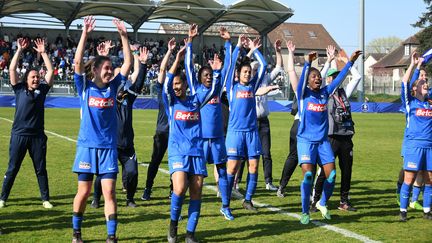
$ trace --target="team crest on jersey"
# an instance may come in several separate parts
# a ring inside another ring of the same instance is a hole
[[[315,112],[323,112],[327,110],[326,105],[327,104],[316,104],[309,102],[308,102],[307,106],[307,110]]]
[[[309,155],[302,155],[301,157],[301,161],[310,161],[311,160]]]
[[[250,91],[237,91],[236,96],[236,98],[253,98],[253,93]]]
[[[417,108],[415,114],[416,116],[423,117],[432,117],[432,111],[431,109],[427,109]]]
[[[408,168],[417,169],[417,163],[413,162],[408,162],[407,165]]]
[[[174,117],[175,120],[188,121],[199,121],[200,117],[199,118],[200,113],[198,112],[180,111],[176,111]]]
[[[175,169],[180,169],[184,167],[183,164],[183,162],[173,162],[172,166],[174,170]]]
[[[220,101],[219,96],[216,96],[212,98],[208,103],[209,104],[216,104],[220,103]]]
[[[91,164],[88,162],[80,161],[79,164],[79,169],[87,169],[85,170],[91,169]]]
[[[228,147],[227,152],[231,154],[236,154],[237,153],[237,149],[235,148],[229,148]]]
[[[114,99],[112,98],[103,98],[93,97],[89,97],[88,104],[90,107],[103,108],[112,108],[114,105]]]

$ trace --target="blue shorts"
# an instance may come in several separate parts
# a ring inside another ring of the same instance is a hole
[[[95,148],[89,148],[77,146],[75,159],[73,168],[73,172],[82,173],[89,173],[98,175],[102,174],[113,173],[118,173],[117,153],[117,149]]]
[[[411,171],[416,171],[423,170],[432,171],[432,148],[411,147],[409,146],[404,148],[404,170]]]
[[[304,164],[302,163],[312,164],[316,165],[317,164],[321,166],[329,163],[333,163],[335,159],[334,154],[332,150],[331,145],[328,141],[319,142],[315,143],[307,143],[297,141],[297,148],[299,165]]]
[[[227,154],[228,158],[236,158],[234,159],[243,158],[254,159],[258,157],[262,154],[261,144],[259,136],[257,131],[251,131],[247,132],[241,131],[228,131],[226,138],[226,144]]]
[[[78,171],[78,181],[93,181],[94,175],[95,174],[89,173],[79,173]],[[117,178],[117,173],[108,173],[104,174],[98,175],[99,178],[103,180],[104,179],[111,179],[116,180]]]
[[[211,164],[221,164],[226,163],[227,159],[225,143],[225,141],[224,137],[221,137],[217,138],[204,138],[203,146],[204,156],[205,161]]]
[[[168,162],[170,175],[171,175],[175,172],[179,171],[186,172],[189,176],[194,175],[201,175],[205,177],[207,177],[207,172],[206,163],[201,156],[173,156],[168,158]]]

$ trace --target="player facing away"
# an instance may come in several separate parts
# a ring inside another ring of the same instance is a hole
[[[177,238],[177,227],[185,194],[188,188],[190,196],[186,238],[186,242],[197,242],[194,235],[200,214],[203,180],[207,175],[206,163],[204,159],[200,109],[213,97],[217,86],[220,86],[220,69],[222,65],[216,54],[210,65],[213,71],[213,79],[211,88],[206,88],[206,92],[197,92],[188,96],[186,94],[187,82],[184,73],[177,69],[181,58],[184,56],[186,45],[180,49],[172,66],[167,74],[166,80],[164,86],[163,98],[170,125],[168,148],[168,157],[169,169],[173,184],[173,193],[171,199],[171,219],[168,234],[168,242],[175,242]]]
[[[222,88],[228,76],[227,73],[231,64],[231,54],[232,48],[230,40],[230,34],[223,26],[220,30],[220,35],[225,41],[225,54],[223,67],[221,74],[222,85],[218,85],[210,101],[200,110],[201,116],[201,121],[203,144],[204,157],[205,161],[211,164],[215,164],[218,175],[218,188],[221,194],[222,204],[220,211],[227,220],[233,220],[234,218],[229,207],[228,192],[228,185],[226,167],[226,153],[224,132],[222,116],[222,106],[221,102]],[[198,81],[195,73],[193,60],[192,45],[193,38],[198,35],[198,25],[192,24],[189,29],[189,34],[187,44],[185,62],[185,68],[187,80],[192,94],[199,92],[205,92],[212,87],[212,75],[213,71],[210,66],[202,66],[198,72]]]
[[[45,41],[37,38],[34,42],[35,46],[33,48],[42,58],[47,69],[45,77],[45,82],[41,82],[39,71],[35,68],[29,68],[19,83],[17,68],[20,56],[29,45],[29,40],[20,37],[17,41],[17,49],[10,63],[10,80],[15,96],[16,103],[14,121],[12,126],[9,151],[9,161],[8,168],[5,174],[2,189],[0,201],[0,208],[6,207],[5,206],[16,177],[26,153],[28,150],[33,163],[39,186],[43,207],[52,209],[53,205],[49,201],[49,194],[48,179],[46,167],[47,137],[44,132],[44,104],[46,96],[53,84],[53,67],[47,53],[45,51]]]
[[[407,222],[407,209],[409,201],[409,196],[410,188],[414,182],[417,173],[423,173],[423,177],[425,185],[423,203],[424,219],[432,220],[432,215],[430,211],[432,191],[432,184],[431,180],[432,174],[432,109],[430,104],[427,99],[429,88],[427,80],[423,79],[411,80],[410,85],[407,82],[409,74],[402,79],[403,83],[404,96],[402,99],[405,105],[406,111],[406,127],[403,146],[404,168],[404,181],[401,188],[400,195],[400,221]],[[414,52],[411,56],[411,63],[406,73],[411,73],[413,67],[416,62],[420,66],[424,59],[417,57],[417,53]]]
[[[234,81],[234,72],[232,67],[229,72],[226,84],[226,88],[230,111],[226,141],[226,146],[228,159],[227,168],[227,175],[229,186],[229,196],[230,198],[235,177],[242,159],[248,159],[249,164],[246,194],[243,203],[243,207],[248,210],[257,211],[252,202],[252,197],[255,191],[257,185],[259,157],[261,154],[261,145],[258,133],[256,107],[255,94],[260,86],[264,76],[267,64],[258,49],[261,45],[259,39],[251,40],[240,34],[237,46],[232,55],[232,64],[236,63],[239,51],[242,44],[246,44],[252,51],[256,60],[259,62],[259,67],[255,76],[251,77],[251,66],[248,59],[241,62],[237,67],[238,81]]]
[[[320,72],[315,68],[311,67],[311,62],[317,58],[317,52],[312,52],[308,54],[300,79],[297,84],[293,79],[291,84],[298,100],[300,121],[297,136],[297,142],[298,158],[304,177],[301,186],[302,213],[300,221],[303,224],[308,224],[310,220],[309,209],[314,167],[318,164],[324,169],[326,179],[323,186],[323,193],[321,198],[316,207],[321,211],[323,218],[327,219],[331,218],[326,205],[333,192],[336,173],[334,162],[334,156],[327,136],[328,130],[328,123],[327,104],[329,97],[344,80],[349,70],[361,53],[361,51],[356,51],[352,55],[349,61],[333,82],[321,89],[322,80]]]
[[[122,166],[122,172],[123,176],[122,183],[125,190],[126,188],[126,206],[131,207],[135,207],[137,206],[134,200],[134,196],[137,188],[138,180],[138,169],[137,158],[134,146],[134,132],[132,124],[133,105],[137,97],[143,88],[147,70],[147,65],[146,63],[149,52],[146,47],[138,48],[140,46],[130,45],[133,54],[134,64],[134,69],[128,81],[123,80],[117,91],[117,96],[116,100],[117,104],[116,108],[117,120],[117,132],[118,136],[117,143],[117,147],[118,159]],[[102,194],[101,181],[101,177],[96,177],[94,185],[94,197],[90,207],[98,208],[100,204],[99,202]],[[111,45],[111,40],[100,43],[97,49],[100,56],[108,56]]]
[[[73,229],[73,242],[82,242],[81,233],[81,226],[86,205],[91,189],[94,175],[101,177],[102,190],[105,202],[104,209],[108,236],[106,242],[117,242],[116,234],[117,224],[117,205],[115,191],[116,180],[118,171],[117,157],[117,134],[116,99],[117,91],[122,81],[127,79],[131,66],[131,58],[126,28],[123,22],[117,19],[112,20],[120,35],[124,56],[124,62],[118,75],[114,76],[112,64],[108,56],[96,56],[92,61],[89,72],[85,72],[83,61],[84,49],[88,36],[95,27],[95,19],[90,15],[84,19],[83,30],[74,59],[75,69],[74,80],[80,97],[81,115],[80,130],[78,136],[77,147],[73,170],[78,176],[78,190],[73,202],[73,215],[72,219]]]

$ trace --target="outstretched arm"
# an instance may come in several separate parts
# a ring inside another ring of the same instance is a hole
[[[249,47],[253,52],[255,57],[259,64],[259,67],[257,72],[254,77],[253,77],[249,83],[251,85],[254,87],[254,92],[255,94],[263,80],[265,73],[267,65],[267,64],[264,58],[258,49],[261,47],[261,43],[259,38],[255,38],[253,41],[249,41]]]
[[[206,104],[208,103],[208,102],[221,87],[220,86],[221,71],[222,63],[218,55],[216,54],[215,53],[214,58],[214,59],[209,61],[209,63],[213,71],[213,80],[212,84],[211,89],[207,89],[207,91],[205,92],[200,92],[197,94],[200,103],[200,107],[202,107]]]
[[[32,48],[35,50],[41,55],[45,65],[47,69],[46,75],[44,76],[45,80],[50,87],[52,87],[53,83],[53,78],[54,70],[51,62],[49,58],[47,53],[45,51],[45,41],[42,39],[37,39],[34,41],[35,45],[37,46]]]
[[[187,81],[191,91],[192,95],[196,93],[196,90],[199,83],[197,79],[196,74],[194,68],[193,58],[192,45],[193,40],[198,34],[198,26],[195,24],[190,24],[189,29],[188,36],[186,44],[186,56],[184,60],[184,64],[185,68]]]
[[[82,32],[81,37],[78,44],[74,59],[74,70],[76,74],[82,74],[84,71],[84,66],[83,59],[85,48],[86,42],[89,34],[94,30],[95,26],[95,18],[92,16],[88,16],[84,18],[83,28]]]
[[[132,64],[132,57],[128,40],[127,31],[123,21],[115,18],[113,20],[113,24],[116,26],[121,39],[123,53],[124,55],[124,59],[123,63],[121,67],[121,71],[120,72],[122,76],[127,77],[129,74]]]
[[[332,94],[336,89],[345,79],[349,71],[353,64],[358,58],[362,53],[360,50],[356,50],[351,56],[349,61],[337,76],[331,83],[327,86],[326,87],[328,94]]]
[[[291,84],[291,86],[295,93],[297,91],[298,81],[298,77],[295,71],[294,60],[294,56],[295,46],[293,42],[291,41],[287,41],[286,43],[288,51],[288,55],[287,68],[289,80]]]
[[[246,38],[244,34],[241,34],[238,39],[238,42],[232,54],[231,63],[230,67],[228,71],[225,85],[228,99],[230,100],[230,96],[232,88],[234,84],[234,76],[235,74],[236,64],[241,46],[242,46],[242,44],[246,42]]]
[[[136,80],[133,80],[134,77],[132,76],[131,80],[133,84],[129,89],[137,94],[140,93],[143,87],[147,72],[147,60],[149,51],[148,51],[146,47],[141,47],[139,51],[139,56],[137,56],[138,62],[138,70],[136,78]],[[135,69],[134,72],[135,74]]]
[[[335,50],[336,50],[334,46],[330,45],[326,48],[326,52],[327,58],[326,63],[325,63],[323,68],[320,73],[323,80],[327,77],[327,73],[330,67],[332,61],[334,60],[335,56]]]
[[[423,64],[424,59],[423,57],[419,57],[415,59],[415,65],[417,65],[417,67],[414,72],[410,81],[409,86],[409,90],[411,90],[414,83],[418,78],[419,80],[420,73],[420,69],[422,64]]]
[[[10,63],[9,69],[10,73],[10,81],[12,86],[16,85],[17,84],[19,80],[19,76],[16,70],[18,70],[17,69],[19,58],[23,51],[25,49],[29,46],[29,42],[23,38],[18,38],[17,43],[17,49]]]
[[[224,44],[225,50],[225,54],[223,66],[221,73],[221,88],[219,96],[223,95],[222,94],[223,87],[224,87],[227,81],[228,77],[228,73],[232,65],[236,66],[234,62],[233,64],[231,60],[232,50],[232,46],[230,40],[230,35],[226,28],[225,27],[221,27],[219,31],[221,38],[225,40],[225,46]]]
[[[176,45],[175,39],[174,37],[170,39],[168,43],[168,49],[161,63],[159,71],[158,79],[158,83],[163,84],[165,80],[166,75],[166,71],[170,56],[171,56],[172,52]]]

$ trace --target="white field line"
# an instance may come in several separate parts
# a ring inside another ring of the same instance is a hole
[[[377,243],[381,241],[376,241],[371,239],[366,236],[361,235],[354,232],[321,222],[321,221],[312,220],[311,223],[317,226],[340,234],[346,237],[352,238],[358,240],[362,242],[373,243]],[[254,205],[259,207],[264,208],[270,211],[289,216],[290,217],[295,218],[299,220],[301,216],[299,214],[293,213],[288,212],[276,207],[271,206],[270,204],[266,204],[253,200]],[[46,130],[45,131],[46,133],[62,138],[68,141],[75,142],[76,144],[77,141],[68,137]],[[204,185],[205,188],[212,191],[217,192],[217,187],[210,185]],[[169,171],[160,167],[159,170],[163,173],[169,175]],[[0,119],[7,121],[12,123],[12,120],[6,118],[0,117]],[[140,165],[148,167],[148,164],[140,163]]]

